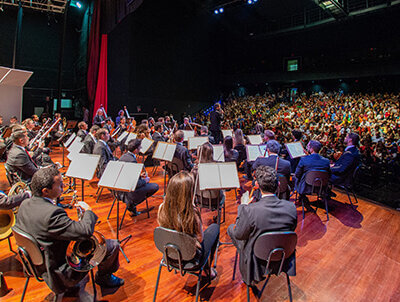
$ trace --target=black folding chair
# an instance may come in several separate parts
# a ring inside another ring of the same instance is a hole
[[[328,205],[328,198],[326,198],[326,191],[328,186],[329,180],[329,173],[326,171],[316,170],[312,170],[308,172],[307,173],[305,177],[305,181],[307,185],[311,186],[311,194],[305,194],[308,195],[312,195],[316,193],[317,195],[317,201],[324,201],[327,218],[328,222],[329,220]],[[305,216],[304,209],[304,201],[302,198],[302,202],[303,220]]]
[[[351,176],[347,177],[345,183],[341,184],[335,184],[334,187],[336,187],[340,189],[345,190],[348,197],[349,201],[352,206],[354,206],[354,204],[352,202],[351,197],[349,193],[350,191],[353,195],[355,200],[355,203],[358,203],[358,200],[356,194],[354,190],[354,184],[359,172],[360,166],[357,166],[351,174]]]
[[[19,176],[17,172],[12,171],[11,167],[6,163],[4,165],[6,173],[6,176],[10,186],[12,186],[16,183],[20,181],[22,181],[21,177]]]
[[[290,197],[290,189],[288,180],[285,175],[279,174],[278,173],[279,180],[279,184],[277,189],[276,194],[280,199],[284,198],[285,199],[289,199]]]
[[[272,274],[279,276],[282,271],[286,274],[290,302],[292,300],[292,296],[289,276],[286,271],[283,270],[283,266],[286,259],[293,255],[295,252],[297,241],[297,234],[294,232],[287,231],[289,232],[266,232],[260,235],[255,242],[253,248],[252,253],[259,259],[266,262],[266,269],[264,275],[267,278],[262,288],[257,297],[260,298]],[[238,256],[238,252],[236,252],[234,268],[232,280],[236,279],[235,278],[236,269]],[[247,301],[250,301],[250,286],[247,284]],[[280,268],[277,270],[271,271],[271,265],[273,261],[274,266]]]
[[[183,276],[187,273],[191,275],[197,276],[198,279],[196,289],[196,302],[198,301],[200,287],[201,275],[207,262],[210,260],[210,253],[203,255],[197,259],[196,254],[197,248],[196,243],[196,239],[192,236],[179,232],[161,227],[157,227],[154,231],[154,241],[157,248],[164,255],[160,263],[153,300],[155,302],[162,268],[163,266],[167,267],[168,271],[180,272],[181,276]],[[208,284],[212,283],[210,275],[208,279]]]
[[[195,201],[197,205],[201,208],[205,208],[210,210],[211,211],[216,211],[218,212],[217,221],[218,224],[225,222],[225,195],[223,191],[224,190],[216,189],[210,189],[208,190],[198,190]],[[223,221],[221,221],[221,212],[223,212]]]

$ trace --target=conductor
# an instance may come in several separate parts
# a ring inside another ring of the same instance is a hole
[[[214,138],[215,144],[220,144],[222,141],[221,123],[222,121],[224,112],[223,111],[220,104],[216,103],[214,106],[214,110],[210,113],[210,125],[209,129],[211,133],[211,136]]]

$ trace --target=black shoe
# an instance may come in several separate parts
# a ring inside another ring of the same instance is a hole
[[[97,273],[96,272],[95,283],[102,287],[107,288],[112,288],[119,287],[123,285],[124,285],[124,279],[119,278],[112,274],[100,275]]]

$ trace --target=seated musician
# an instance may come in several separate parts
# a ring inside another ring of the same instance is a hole
[[[22,180],[26,182],[30,182],[35,172],[39,169],[37,164],[34,161],[26,148],[28,146],[29,140],[27,133],[25,128],[20,128],[12,133],[11,137],[13,144],[7,155],[7,160],[6,164],[10,167],[11,171],[17,173]]]
[[[183,125],[182,123],[179,127],[180,130],[193,130],[193,128],[190,123],[189,120],[189,118],[185,117],[183,121]]]
[[[132,217],[141,214],[136,210],[136,206],[142,202],[148,197],[152,196],[157,192],[159,188],[158,184],[154,183],[150,183],[150,179],[144,171],[139,179],[134,191],[126,193],[124,193],[123,201],[128,205],[128,209]],[[140,150],[141,140],[137,139],[133,139],[128,142],[127,151],[126,153],[122,155],[119,161],[126,162],[130,162],[137,163],[136,157]]]
[[[202,127],[201,125],[200,132],[200,136],[204,137],[208,137],[210,144],[214,144],[215,142],[214,143],[214,139],[213,137],[209,135],[208,127],[203,125]]]
[[[152,136],[152,140],[154,140],[156,142],[160,141],[165,142],[166,140],[166,139],[163,134],[163,124],[161,122],[157,122],[154,127],[154,131],[155,130]]]
[[[83,121],[82,121],[78,123],[78,129],[79,129],[76,135],[81,139],[82,142],[88,134],[87,128],[88,130],[88,125]]]
[[[118,126],[120,124],[120,120],[124,117],[125,113],[124,110],[120,110],[118,113],[118,116],[116,118],[116,125]]]
[[[245,141],[243,136],[243,132],[240,128],[236,129],[233,136],[234,144],[234,149],[238,151],[239,155],[238,160],[238,167],[245,161],[247,157],[246,152]]]
[[[29,118],[22,122],[22,125],[26,128],[28,137],[29,137],[29,140],[32,140],[37,134],[33,129],[35,128],[35,124],[33,120]]]
[[[12,196],[8,196],[2,191],[0,191],[0,210],[8,210],[20,206],[23,201],[31,197],[32,195],[30,191],[23,192],[19,193],[16,195]]]
[[[112,124],[113,123],[111,118],[109,117],[107,117],[105,121],[106,121],[105,125],[102,127],[108,130],[109,132],[110,133],[113,127]]]
[[[18,210],[17,219],[15,227],[29,234],[34,237],[43,249],[45,263],[44,267],[39,268],[41,276],[52,291],[57,294],[68,292],[77,292],[75,286],[87,275],[85,273],[74,271],[66,262],[65,256],[67,247],[71,240],[89,239],[93,233],[98,217],[94,214],[89,205],[81,201],[79,205],[84,212],[82,219],[78,222],[70,219],[64,209],[56,206],[54,201],[63,193],[63,186],[62,177],[59,171],[55,168],[51,166],[39,170],[33,177],[31,186],[33,197],[23,202]],[[105,257],[99,265],[96,275],[95,282],[102,287],[118,287],[124,284],[124,280],[112,275],[119,269],[119,243],[115,240],[106,240],[106,245],[107,249]]]
[[[93,125],[96,125],[100,127],[101,129],[105,123],[105,118],[104,113],[102,108],[99,108],[97,111],[95,116],[93,120]]]
[[[274,193],[277,190],[278,184],[277,174],[273,168],[266,166],[259,166],[255,172],[256,186],[260,188],[263,197],[257,203],[241,204],[238,208],[238,214],[235,225],[230,225],[226,231],[231,238],[233,243],[238,250],[240,258],[239,265],[243,281],[248,285],[251,285],[251,279],[257,282],[262,281],[266,265],[266,261],[260,261],[255,255],[251,253],[255,242],[259,235],[268,231],[294,231],[297,224],[297,213],[295,205],[290,201],[278,199]],[[291,276],[295,274],[295,255],[291,255],[284,263],[283,269]],[[273,271],[279,268],[275,266],[272,266]]]
[[[59,139],[63,136],[65,130],[64,129],[62,120],[60,120],[56,126],[55,126],[51,132],[51,138],[53,141],[57,141]],[[53,124],[57,119],[61,118],[61,114],[59,113],[55,113],[54,116],[54,118],[52,122]]]
[[[41,126],[40,125],[40,121],[38,115],[34,114],[35,115],[32,115],[31,119],[33,120],[35,127]]]
[[[95,145],[97,142],[96,134],[99,129],[100,129],[99,126],[95,125],[93,125],[90,129],[89,133],[86,136],[82,142],[84,144],[80,152],[82,153],[93,154],[93,150]]]
[[[183,163],[184,168],[186,171],[190,171],[193,167],[192,159],[190,154],[187,148],[183,146],[184,134],[183,130],[178,130],[174,135],[174,142],[177,144],[176,149],[174,154],[174,158],[176,158],[182,161]]]
[[[111,150],[107,142],[109,141],[110,137],[110,135],[107,129],[102,128],[96,132],[97,142],[95,145],[93,150],[93,154],[101,155],[100,156],[100,158],[97,169],[97,177],[100,179],[109,161],[115,160],[115,159]]]
[[[193,203],[194,180],[191,174],[185,171],[181,171],[170,179],[168,186],[166,190],[166,194],[164,202],[160,205],[158,213],[158,222],[160,226],[190,235],[197,239],[197,251],[195,259],[201,259],[201,257],[210,253],[210,259],[204,270],[207,275],[210,274],[211,278],[216,278],[217,272],[210,267],[209,263],[211,263],[214,256],[219,239],[220,228],[218,224],[212,223],[203,233],[203,229],[200,211]]]
[[[224,139],[223,144],[225,160],[225,162],[238,162],[239,155],[238,151],[233,148],[233,138],[230,136],[226,136]]]

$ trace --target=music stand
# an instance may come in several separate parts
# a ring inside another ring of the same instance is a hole
[[[305,156],[307,155],[305,152],[305,151],[301,142],[292,142],[294,143],[289,143],[285,144],[285,146],[291,158],[292,159],[293,159]]]
[[[194,137],[195,135],[195,131],[193,130],[182,130],[184,134],[184,141],[188,141],[189,136],[190,137]]]
[[[120,245],[119,246],[120,249],[127,262],[130,263],[130,261],[123,250],[121,244],[131,239],[132,235],[128,235],[128,236],[120,240],[119,237],[120,222],[119,217],[119,201],[121,201],[119,194],[115,191],[130,192],[135,190],[141,172],[144,164],[132,163],[128,162],[110,161],[107,165],[99,181],[98,186],[102,188],[107,188],[114,191],[114,199],[109,213],[107,219],[108,219],[116,200],[117,202],[117,238],[116,238]]]
[[[62,147],[62,167],[65,167],[64,163],[65,159],[65,148],[68,148],[72,143],[75,139],[76,137],[76,133],[72,133],[72,134],[67,140],[65,143],[61,141]]]
[[[225,130],[221,130],[222,134],[223,134],[223,138],[227,137],[228,136],[234,137],[233,136],[233,130],[229,129],[223,129]]]
[[[84,201],[84,181],[87,180],[89,181],[93,179],[96,169],[100,159],[100,155],[96,155],[81,153],[79,153],[74,155],[66,173],[66,176],[76,179],[80,179],[82,183],[82,201]]]
[[[217,145],[213,145],[213,157],[214,161],[219,162],[225,162],[225,158],[223,145],[219,144]]]
[[[165,197],[166,180],[166,176],[167,162],[172,162],[176,148],[176,144],[158,141],[154,152],[152,157],[156,159],[164,161],[164,188],[163,197]]]
[[[266,151],[266,145],[246,145],[246,150],[247,160],[248,162],[252,162],[254,161],[259,157],[268,157],[268,155]]]
[[[247,135],[247,137],[251,145],[258,145],[262,144],[262,140],[261,135]]]
[[[188,137],[188,149],[191,150],[197,150],[197,148],[205,143],[208,143],[209,141],[209,140],[208,136],[197,136],[195,137]]]

